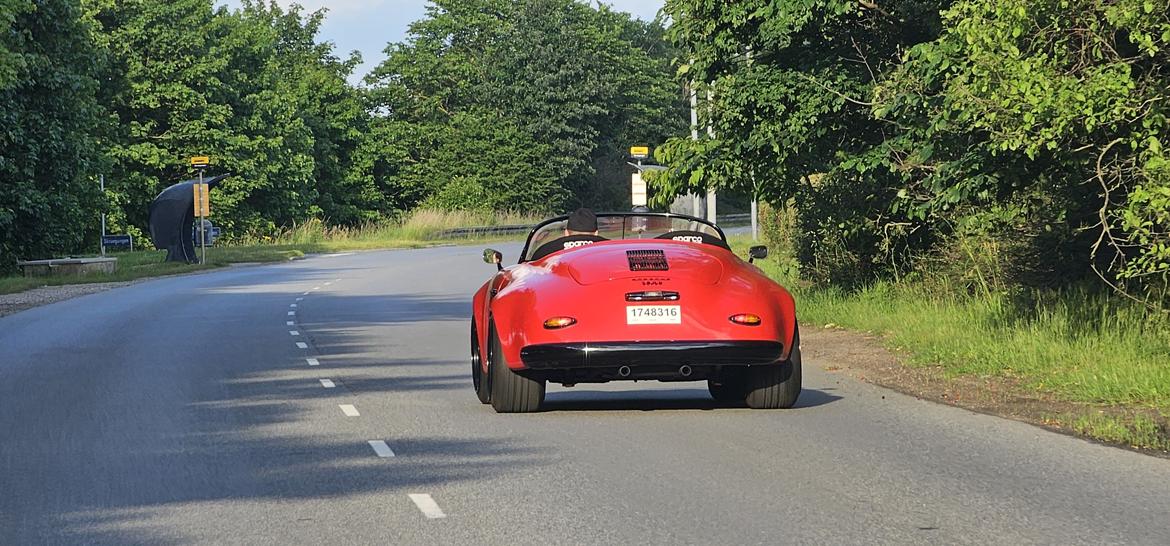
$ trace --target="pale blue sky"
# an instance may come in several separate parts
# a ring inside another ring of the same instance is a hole
[[[323,39],[335,43],[339,56],[344,57],[352,50],[361,51],[364,63],[352,79],[356,84],[370,70],[383,60],[383,51],[388,43],[401,41],[410,23],[422,17],[425,13],[426,0],[278,0],[280,4],[287,6],[294,3],[300,4],[310,11],[325,7],[329,11],[321,32]],[[663,5],[663,0],[603,0],[618,11],[624,11],[646,20],[652,20]],[[239,7],[238,0],[222,0],[222,4],[232,7]]]

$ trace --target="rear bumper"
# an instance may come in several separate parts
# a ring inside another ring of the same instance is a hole
[[[677,342],[617,342],[546,344],[525,346],[521,351],[521,359],[525,367],[534,370],[555,370],[628,366],[632,368],[688,365],[693,366],[741,366],[772,364],[780,360],[784,348],[782,343],[771,341],[681,341]]]

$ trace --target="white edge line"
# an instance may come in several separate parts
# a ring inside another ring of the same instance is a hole
[[[394,453],[384,440],[371,440],[367,442],[375,452],[378,457],[384,458],[395,457]]]
[[[425,516],[429,519],[438,519],[445,518],[446,514],[442,510],[429,494],[410,494],[409,497]]]

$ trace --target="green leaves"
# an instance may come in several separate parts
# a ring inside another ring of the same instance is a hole
[[[678,88],[670,79],[671,69],[660,26],[571,0],[439,0],[424,19],[413,24],[407,42],[388,47],[389,58],[375,70],[369,81],[375,109],[386,114],[382,122],[404,124],[425,138],[410,144],[413,163],[398,173],[395,184],[426,186],[418,195],[430,195],[431,204],[464,208],[523,208],[528,211],[557,211],[574,202],[607,207],[628,207],[628,168],[625,164],[626,148],[635,144],[654,145],[683,129]],[[532,164],[524,167],[510,157],[526,157]],[[533,173],[527,180],[517,173]],[[429,179],[415,174],[432,173]]]

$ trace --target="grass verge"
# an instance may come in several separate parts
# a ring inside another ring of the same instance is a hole
[[[974,297],[939,294],[916,284],[880,283],[857,291],[811,287],[792,279],[793,265],[781,255],[761,262],[761,268],[793,291],[803,323],[830,325],[880,334],[886,345],[901,352],[906,367],[940,367],[944,378],[976,377],[993,379],[995,385],[1059,402],[1061,412],[1044,421],[1060,428],[1103,441],[1152,450],[1170,450],[1170,320],[1106,293],[1083,290],[1035,292],[1014,298],[1006,296]],[[743,256],[750,240],[736,237],[733,246]]]
[[[443,231],[460,227],[534,224],[537,219],[520,215],[419,210],[400,222],[350,227],[331,227],[314,220],[269,237],[242,237],[226,245],[207,248],[207,264],[193,265],[164,262],[166,252],[151,250],[110,254],[118,259],[117,273],[80,276],[39,277],[8,276],[0,278],[0,294],[16,293],[38,287],[71,284],[119,282],[159,276],[195,272],[241,263],[265,263],[285,261],[309,254],[399,248],[420,248],[442,243],[468,243],[510,238],[506,237],[440,238]]]

